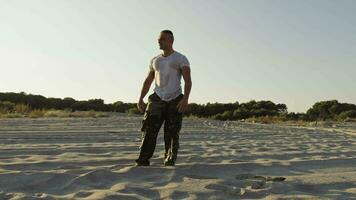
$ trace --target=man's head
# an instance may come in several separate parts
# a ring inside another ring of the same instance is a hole
[[[168,30],[162,30],[160,33],[158,40],[159,45],[161,50],[171,49],[173,44],[174,38],[172,31]]]

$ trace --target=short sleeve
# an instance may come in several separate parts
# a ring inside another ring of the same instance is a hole
[[[153,58],[152,58],[149,63],[149,69],[150,71],[154,71],[153,66]]]
[[[190,67],[190,63],[188,59],[187,60],[186,56],[183,55],[181,58],[180,64],[179,67],[182,68],[183,66],[187,66]]]

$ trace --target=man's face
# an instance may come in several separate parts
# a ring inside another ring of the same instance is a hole
[[[173,40],[172,42],[172,38],[169,34],[163,33],[161,32],[158,39],[158,44],[159,42],[160,49],[164,50],[171,46],[172,46]]]

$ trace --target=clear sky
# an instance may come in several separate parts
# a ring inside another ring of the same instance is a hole
[[[175,36],[173,48],[187,57],[191,63],[192,89],[189,102],[201,103],[214,102],[246,102],[250,100],[270,100],[276,103],[285,103],[289,111],[304,112],[317,101],[336,99],[341,102],[356,103],[356,1],[352,0],[256,0],[252,1],[226,0],[181,0],[177,1],[101,0],[0,0],[0,92],[24,92],[43,95],[47,97],[72,97],[79,100],[94,98],[103,98],[107,104],[120,100],[126,102],[137,102],[143,81],[148,71],[149,59],[161,53],[157,41],[160,30],[171,29]],[[182,89],[185,84],[182,78]],[[153,84],[149,93],[153,92]]]

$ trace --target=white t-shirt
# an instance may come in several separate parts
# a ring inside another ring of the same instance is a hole
[[[149,69],[155,71],[155,83],[154,92],[164,101],[169,101],[177,97],[182,94],[181,79],[181,70],[184,65],[190,67],[190,64],[187,58],[182,54],[174,50],[175,51],[165,58],[161,53],[150,60]]]

